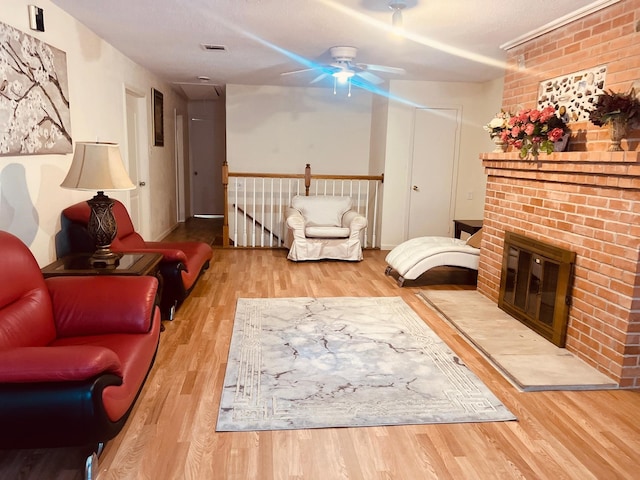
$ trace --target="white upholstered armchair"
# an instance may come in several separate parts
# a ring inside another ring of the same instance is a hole
[[[288,228],[287,243],[289,250],[288,259],[296,261],[327,259],[358,261],[362,260],[362,236],[367,225],[367,219],[352,208],[352,201],[350,197],[338,196],[295,196],[286,212],[286,223]]]

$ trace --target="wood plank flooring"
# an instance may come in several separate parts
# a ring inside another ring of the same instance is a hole
[[[624,391],[548,392],[522,393],[515,389],[451,328],[414,295],[418,288],[470,288],[458,285],[430,285],[427,278],[399,289],[393,278],[385,276],[384,251],[368,250],[362,263],[328,262],[293,263],[286,260],[286,250],[215,249],[212,264],[172,322],[166,322],[156,362],[125,429],[108,445],[100,459],[100,480],[151,479],[317,480],[462,479],[631,479],[640,477],[640,392]],[[230,433],[214,432],[236,301],[240,297],[295,297],[299,296],[401,296],[519,418],[517,422],[482,423]],[[82,479],[82,451],[78,449],[0,451],[0,479]]]

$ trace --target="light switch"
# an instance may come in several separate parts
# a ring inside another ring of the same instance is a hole
[[[29,24],[31,29],[36,31],[45,32],[44,23],[44,16],[43,9],[38,7],[34,5],[28,5],[29,17]]]

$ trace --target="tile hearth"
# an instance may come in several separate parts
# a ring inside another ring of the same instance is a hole
[[[475,290],[423,290],[417,295],[452,325],[506,377],[510,382],[523,391],[614,389],[618,387],[614,381],[587,364],[565,349],[557,347],[503,311],[494,303]]]

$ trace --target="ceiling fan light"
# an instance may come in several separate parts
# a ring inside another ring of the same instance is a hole
[[[392,18],[392,23],[393,27],[402,28],[403,24],[403,20],[402,11],[406,6],[406,2],[402,0],[389,0],[389,8],[393,11]]]
[[[398,27],[398,28],[403,26],[403,22],[402,11],[398,9],[395,9],[392,15],[392,23],[393,27]]]
[[[350,78],[354,76],[354,72],[349,70],[341,70],[337,71],[332,74],[335,79],[340,83],[346,83]]]

